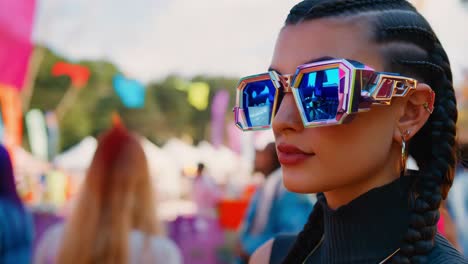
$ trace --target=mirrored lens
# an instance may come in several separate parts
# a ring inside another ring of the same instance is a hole
[[[272,110],[276,93],[276,89],[273,84],[271,80],[263,80],[265,81],[260,81],[248,83],[243,90],[243,110],[245,114],[247,126],[250,127],[269,126],[271,121],[272,114]]]
[[[304,74],[298,88],[298,92],[304,113],[305,116],[308,122],[324,121],[336,118],[337,111],[339,103],[339,99],[338,94],[339,90],[340,76],[338,68],[333,68],[320,71],[317,71]]]

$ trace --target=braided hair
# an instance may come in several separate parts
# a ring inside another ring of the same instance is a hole
[[[360,15],[367,15],[372,18],[373,40],[378,45],[385,62],[385,70],[400,73],[417,79],[431,86],[436,94],[436,98],[433,112],[429,119],[420,131],[409,141],[409,154],[415,158],[420,171],[418,177],[411,191],[414,198],[410,205],[410,223],[401,243],[401,251],[392,259],[393,263],[424,263],[429,252],[434,246],[434,241],[437,229],[436,224],[439,218],[439,207],[442,200],[446,198],[453,180],[456,157],[455,145],[457,112],[455,95],[452,83],[452,75],[448,58],[440,42],[429,24],[416,10],[411,4],[404,0],[305,0],[292,8],[286,20],[286,25],[292,25],[315,19],[330,17],[339,18]],[[318,202],[307,222],[283,263],[301,263],[323,235],[322,209]],[[318,199],[324,199],[322,194]]]

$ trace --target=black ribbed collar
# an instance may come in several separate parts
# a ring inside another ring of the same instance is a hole
[[[329,208],[325,199],[321,200],[324,210],[324,240],[317,252],[316,256],[311,256],[309,263],[367,263],[374,264],[378,263],[395,251],[399,247],[408,227],[409,219],[409,188],[412,181],[410,176],[405,176],[393,182],[381,187],[373,189],[357,198],[346,205],[334,210]]]

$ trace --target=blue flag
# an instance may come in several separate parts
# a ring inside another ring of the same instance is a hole
[[[113,83],[114,89],[124,105],[128,108],[143,108],[145,100],[145,87],[139,82],[135,80],[129,79],[119,74],[113,77]]]

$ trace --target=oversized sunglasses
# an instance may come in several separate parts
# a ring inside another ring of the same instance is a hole
[[[237,89],[236,104],[234,108],[235,120],[236,125],[244,131],[269,129],[275,114],[285,93],[292,93],[305,128],[343,124],[352,120],[356,113],[369,111],[372,105],[390,105],[393,97],[404,97],[417,86],[417,80],[399,75],[394,73],[378,72],[360,62],[344,59],[331,59],[302,65],[298,67],[294,75],[281,75],[275,71],[270,71],[262,74],[245,77],[240,79]],[[432,91],[430,100],[425,106],[426,110],[432,113],[435,95]]]

